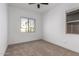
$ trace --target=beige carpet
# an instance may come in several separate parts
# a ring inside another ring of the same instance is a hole
[[[71,51],[58,46],[47,42],[43,40],[36,40],[38,41],[34,41],[26,43],[17,44],[13,45],[9,45],[7,50],[5,54],[5,56],[79,56],[79,53],[73,52]]]

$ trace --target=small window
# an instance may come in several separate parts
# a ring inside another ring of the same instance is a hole
[[[35,32],[35,20],[31,18],[21,17],[21,30],[20,28],[21,32]]]

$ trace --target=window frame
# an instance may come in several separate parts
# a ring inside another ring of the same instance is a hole
[[[33,33],[36,32],[36,23],[35,18],[26,17],[22,16],[20,16],[20,33],[21,31],[21,19],[24,18],[28,19],[28,32],[27,32],[26,31],[22,33]],[[29,31],[29,21],[30,19],[34,21],[34,31],[32,32],[33,31]]]

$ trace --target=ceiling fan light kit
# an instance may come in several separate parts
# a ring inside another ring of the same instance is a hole
[[[36,4],[38,9],[39,7],[40,9],[40,5],[48,5],[48,3],[27,3],[30,5]]]

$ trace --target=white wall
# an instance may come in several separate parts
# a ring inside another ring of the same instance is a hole
[[[65,21],[66,23],[66,12],[73,11],[71,10],[79,9],[79,4],[61,4],[57,6],[54,8],[50,10],[52,11],[50,11],[44,15],[44,21],[43,28],[44,26],[43,32],[44,30],[44,36],[43,36],[45,40],[49,41],[50,42],[58,45],[66,48],[72,50],[76,52],[79,52],[79,35],[73,34],[68,34],[64,33],[66,32],[66,26],[65,28],[66,24]]]
[[[42,23],[41,19],[40,14],[37,13],[33,11],[31,11],[27,9],[23,9],[18,7],[12,6],[9,5],[8,10],[9,8],[9,37],[8,44],[13,44],[22,42],[26,42],[34,40],[37,40],[42,38]],[[21,24],[20,20],[21,22],[20,18],[21,16],[33,18],[37,19],[35,20],[36,22],[36,32],[32,33],[28,33],[26,32],[24,33],[20,32],[20,22]]]
[[[3,56],[5,52],[7,47],[7,4],[2,3],[2,5],[0,2],[0,57],[2,54]]]

